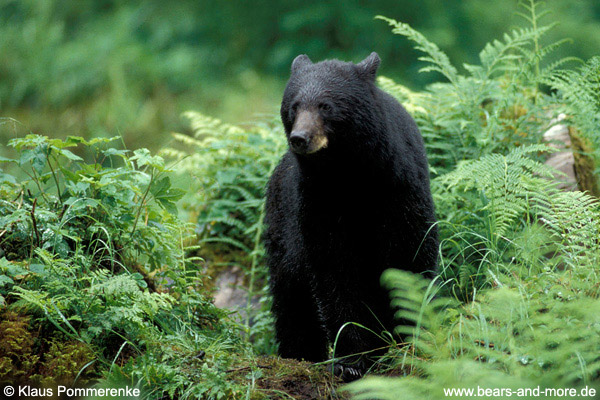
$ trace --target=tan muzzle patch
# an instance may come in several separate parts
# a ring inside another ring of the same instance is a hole
[[[327,146],[328,140],[324,130],[323,121],[317,110],[303,110],[299,112],[294,123],[292,131],[290,135],[290,147],[295,153],[302,154],[309,154],[314,153]]]

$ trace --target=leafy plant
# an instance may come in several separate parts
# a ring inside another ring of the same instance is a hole
[[[436,72],[442,75],[447,82],[436,83],[427,87],[425,93],[413,94],[386,78],[379,78],[380,84],[408,106],[417,121],[425,140],[434,176],[451,171],[459,161],[499,152],[504,153],[519,145],[540,143],[542,130],[547,118],[547,112],[539,102],[541,95],[538,86],[550,77],[556,69],[572,59],[568,58],[540,67],[544,59],[565,42],[561,40],[541,48],[540,39],[552,29],[553,25],[539,25],[544,13],[538,14],[539,5],[533,1],[522,4],[529,15],[522,15],[531,23],[532,27],[515,29],[504,35],[502,39],[487,44],[479,54],[480,65],[464,64],[464,75],[451,62],[447,55],[437,46],[407,24],[383,17],[376,17],[387,22],[392,28],[392,32],[405,37],[415,43],[415,48],[424,54],[420,59],[426,63],[420,72]]]
[[[3,175],[0,217],[2,232],[0,244],[4,255],[0,260],[0,297],[7,308],[28,317],[9,318],[4,330],[11,345],[0,354],[2,380],[71,384],[78,379],[100,379],[99,384],[112,381],[140,388],[145,398],[173,397],[191,393],[208,398],[224,398],[245,388],[234,382],[223,380],[224,372],[234,359],[234,349],[242,349],[233,326],[227,322],[226,315],[201,294],[201,277],[195,258],[186,256],[185,242],[192,233],[190,227],[177,219],[175,202],[184,194],[182,190],[171,186],[169,171],[161,158],[142,148],[131,152],[106,146],[115,139],[96,139],[89,141],[76,137],[59,140],[37,135],[30,135],[9,142],[18,152],[18,158],[1,160],[19,166],[29,178],[19,182],[9,175]],[[34,329],[21,322],[29,319],[43,335],[34,335],[31,343],[18,339],[23,329]],[[88,163],[70,149],[86,150],[94,160]],[[41,358],[27,354],[34,343],[40,350]],[[218,376],[222,381],[208,387],[203,382]],[[182,359],[189,368],[181,368]]]
[[[461,306],[454,299],[443,296],[434,298],[431,291],[432,284],[423,278],[404,271],[388,270],[382,279],[392,290],[392,304],[401,307],[398,316],[415,325],[398,327],[403,333],[410,333],[409,345],[397,356],[410,375],[396,378],[370,377],[344,387],[357,399],[396,399],[399,392],[407,399],[422,399],[448,397],[444,392],[452,388],[467,389],[487,388],[497,390],[501,388],[517,389],[597,386],[600,375],[600,362],[597,339],[599,323],[596,310],[600,304],[597,287],[598,279],[582,280],[580,276],[589,274],[592,269],[580,264],[587,272],[573,270],[550,273],[520,280],[501,277],[502,285],[499,289],[482,292],[477,299]]]
[[[264,250],[262,246],[262,238],[264,214],[264,198],[267,181],[285,146],[284,136],[277,120],[269,120],[265,123],[259,123],[246,129],[224,123],[219,120],[194,112],[189,112],[184,115],[190,120],[193,136],[174,134],[175,139],[185,146],[188,150],[165,149],[163,153],[177,160],[179,173],[193,176],[192,189],[184,201],[184,207],[197,215],[197,230],[202,246],[220,245],[221,252],[243,251],[234,263],[239,263],[247,276],[247,298],[244,326],[247,333],[262,352],[273,352],[272,332],[269,327],[272,321],[268,309],[266,269],[263,262]],[[258,312],[252,308],[252,299],[257,295],[261,296],[263,307]]]
[[[423,93],[413,93],[387,79],[380,79],[380,83],[407,104],[417,118],[427,143],[434,176],[432,183],[442,237],[440,275],[437,283],[399,270],[386,271],[381,281],[391,289],[392,304],[399,307],[397,315],[402,322],[397,331],[406,336],[407,345],[390,351],[389,357],[406,376],[394,378],[372,377],[349,385],[345,388],[357,399],[395,399],[400,392],[405,398],[420,399],[449,397],[445,390],[456,388],[497,388],[597,387],[600,381],[600,363],[598,341],[599,274],[597,269],[600,253],[598,238],[600,209],[596,198],[586,193],[560,191],[554,181],[557,172],[543,163],[545,154],[554,150],[541,142],[541,134],[549,124],[545,122],[559,111],[565,111],[594,149],[598,148],[592,138],[597,114],[597,61],[592,60],[577,72],[558,70],[568,59],[545,65],[543,59],[563,42],[542,46],[541,38],[553,26],[540,26],[540,3],[532,0],[521,4],[531,28],[518,29],[486,46],[480,54],[480,66],[464,65],[468,75],[461,75],[441,50],[407,25],[387,19],[394,31],[414,41],[428,64],[423,70],[440,72],[449,83],[433,84]],[[540,88],[548,83],[560,92],[558,96],[547,96]]]

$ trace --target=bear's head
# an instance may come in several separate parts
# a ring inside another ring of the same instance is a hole
[[[295,58],[291,67],[291,76],[285,89],[281,109],[281,116],[291,151],[297,155],[304,156],[322,152],[326,148],[335,148],[342,143],[350,144],[356,137],[348,138],[348,132],[371,132],[373,121],[379,120],[373,117],[373,113],[377,112],[374,99],[374,84],[376,72],[380,62],[379,56],[374,52],[364,60],[357,64],[335,60],[330,60],[314,63],[305,55],[300,55]]]

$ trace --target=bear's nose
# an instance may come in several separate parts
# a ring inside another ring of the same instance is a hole
[[[293,151],[299,153],[304,153],[307,151],[309,139],[308,141],[309,136],[307,131],[302,130],[300,131],[293,131],[290,135],[289,142],[290,140],[290,145]]]

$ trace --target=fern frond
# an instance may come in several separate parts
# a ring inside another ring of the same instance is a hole
[[[189,119],[191,128],[194,130],[194,137],[198,138],[206,134],[211,135],[217,132],[225,134],[236,134],[243,133],[242,129],[236,126],[230,124],[224,123],[220,120],[197,112],[190,111],[182,114]]]
[[[458,79],[458,74],[457,70],[451,63],[447,55],[435,44],[426,39],[424,35],[414,29],[407,24],[388,18],[381,16],[377,16],[376,19],[380,19],[387,22],[392,28],[393,33],[404,36],[415,43],[415,48],[426,54],[420,60],[431,64],[420,70],[425,72],[430,71],[436,71],[442,74],[452,83],[457,83]]]
[[[404,336],[408,335],[416,348],[427,353],[432,351],[431,343],[426,340],[421,340],[422,332],[434,331],[442,326],[444,322],[443,310],[449,307],[453,303],[446,297],[436,298],[439,287],[435,282],[427,279],[420,275],[397,269],[389,269],[382,274],[381,281],[384,286],[390,289],[391,305],[397,309],[395,316],[399,323],[395,331]]]
[[[391,79],[381,76],[377,78],[377,82],[381,89],[382,89],[393,96],[412,114],[426,114],[426,109],[419,104],[423,101],[422,99],[427,96],[427,94],[414,92],[402,85],[398,84]]]
[[[251,251],[249,248],[240,241],[229,237],[213,237],[209,238],[201,239],[201,243],[222,243],[227,244],[244,251],[250,253]]]
[[[484,205],[482,209],[489,212],[490,232],[499,237],[505,236],[510,226],[524,214],[530,205],[530,198],[536,193],[546,191],[552,185],[549,181],[542,178],[551,178],[553,174],[553,169],[542,163],[528,158],[532,154],[554,151],[545,145],[530,145],[516,148],[505,156],[500,154],[493,154],[480,158],[482,159],[461,162],[454,171],[439,178],[442,183],[449,189],[456,187],[464,191],[474,189],[480,194]]]
[[[482,75],[477,78],[486,80],[498,72],[504,73],[512,71],[513,72],[519,68],[519,62],[527,53],[526,47],[532,42],[535,37],[542,33],[547,31],[550,27],[544,27],[538,30],[530,28],[516,29],[509,33],[505,33],[503,37],[504,41],[495,40],[487,44],[484,49],[480,52],[479,56],[482,66]]]

